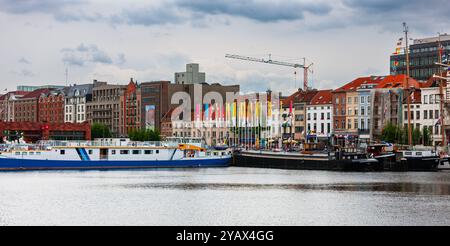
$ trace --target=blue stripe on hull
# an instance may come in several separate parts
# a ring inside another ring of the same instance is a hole
[[[30,170],[63,169],[121,169],[144,168],[160,168],[158,167],[168,168],[183,167],[181,168],[194,167],[228,167],[231,161],[231,157],[227,158],[207,159],[183,160],[169,160],[147,161],[77,161],[55,160],[35,160],[13,159],[0,159],[0,170]]]

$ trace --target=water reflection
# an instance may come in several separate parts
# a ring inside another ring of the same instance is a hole
[[[350,183],[328,184],[270,184],[220,183],[142,183],[138,184],[128,184],[118,185],[124,188],[135,189],[161,189],[184,190],[263,190],[267,189],[272,190],[316,190],[339,191],[368,192],[396,192],[413,193],[435,195],[450,195],[450,184],[438,184],[416,183]]]

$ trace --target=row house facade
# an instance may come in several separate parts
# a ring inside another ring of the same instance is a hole
[[[68,87],[64,89],[65,95],[64,123],[81,123],[85,122],[89,120],[87,114],[87,105],[92,99],[92,94],[93,84],[85,84],[81,85],[75,85]]]
[[[292,138],[301,141],[305,141],[308,134],[311,129],[307,129],[307,106],[318,92],[317,90],[310,90],[306,91],[299,89],[298,91],[291,95],[286,98],[282,99],[283,117],[286,122],[285,126],[283,128],[283,139]]]
[[[65,95],[63,90],[53,90],[46,93],[42,93],[39,98],[38,109],[38,122],[47,123],[55,123],[57,124],[64,123],[64,113]]]
[[[141,129],[142,126],[141,121],[141,112],[142,114],[141,105],[141,90],[136,81],[135,83],[132,78],[129,83],[125,89],[121,91],[120,100],[120,112],[119,116],[120,120],[120,136],[127,136],[130,131],[135,130]]]
[[[317,137],[320,141],[320,139],[327,140],[331,135],[333,131],[332,123],[333,121],[332,114],[333,110],[332,101],[332,90],[319,90],[311,100],[309,104],[306,107],[307,111],[307,116],[306,120],[308,136]]]
[[[15,110],[15,103],[17,99],[19,99],[30,92],[20,91],[12,91],[0,96],[0,121],[5,122],[13,122],[15,119],[14,115],[15,113],[14,108]]]

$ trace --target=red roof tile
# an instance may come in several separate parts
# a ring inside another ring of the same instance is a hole
[[[360,88],[363,84],[374,84],[376,85],[382,81],[385,77],[383,76],[371,76],[367,77],[361,77],[354,80],[335,90],[335,92],[351,91],[355,91]]]
[[[319,90],[315,96],[311,99],[310,104],[313,105],[331,104],[332,102],[332,90]]]
[[[311,90],[307,91],[299,90],[298,91],[286,98],[281,100],[281,101],[285,106],[290,104],[291,100],[294,103],[305,102],[309,103],[311,100],[318,92],[317,90]]]
[[[50,89],[38,89],[36,90],[35,90],[26,94],[22,97],[23,99],[38,98],[39,98],[41,94],[46,94],[52,90]]]
[[[402,74],[398,75],[391,75],[387,76],[380,82],[376,88],[404,88],[406,84],[406,75]],[[421,83],[416,80],[412,78],[409,78],[408,82],[411,87],[417,88],[421,88],[426,87],[427,83]]]
[[[5,94],[0,96],[0,100],[5,100],[6,96],[11,94],[18,95],[24,95],[30,92],[20,91],[12,91],[10,92],[9,92]]]

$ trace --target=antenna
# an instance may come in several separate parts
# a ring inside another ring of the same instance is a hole
[[[65,73],[65,84],[67,88],[68,82],[68,67],[66,64]]]

